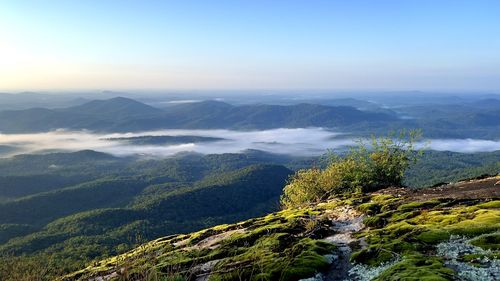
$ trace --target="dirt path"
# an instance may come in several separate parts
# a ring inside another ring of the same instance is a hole
[[[324,281],[340,281],[349,279],[349,271],[351,268],[350,258],[352,250],[349,244],[356,241],[352,234],[359,231],[364,227],[363,223],[363,216],[358,212],[350,207],[345,206],[338,210],[339,216],[333,220],[332,230],[337,233],[324,239],[337,246],[337,252],[333,262],[324,277]]]

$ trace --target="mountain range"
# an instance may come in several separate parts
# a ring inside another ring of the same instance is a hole
[[[0,111],[0,132],[11,133],[45,132],[58,129],[79,130],[83,129],[98,132],[132,132],[163,129],[213,129],[258,130],[281,128],[293,128],[316,127],[330,128],[360,136],[367,136],[373,134],[385,134],[389,131],[394,130],[418,128],[423,129],[426,137],[441,138],[478,138],[494,140],[500,138],[500,111],[496,105],[500,104],[500,100],[494,98],[479,100],[465,101],[461,104],[449,103],[431,103],[409,104],[388,108],[372,103],[354,100],[327,100],[323,104],[305,103],[280,105],[272,104],[242,104],[236,105],[214,100],[170,104],[159,108],[128,98],[116,97],[111,99],[87,101],[79,105],[61,108],[35,108]]]
[[[0,132],[39,132],[60,129],[85,129],[97,131],[133,131],[168,128],[213,129],[217,128],[236,129],[259,129],[309,127],[335,127],[361,123],[370,123],[394,121],[395,117],[385,113],[361,111],[353,107],[343,106],[325,106],[313,104],[302,104],[286,106],[278,105],[250,105],[234,106],[220,101],[205,101],[196,103],[180,104],[163,109],[156,108],[131,99],[119,97],[106,100],[94,100],[78,106],[56,109],[39,108],[5,111],[0,112]]]

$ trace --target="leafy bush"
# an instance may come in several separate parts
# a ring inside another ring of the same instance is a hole
[[[325,169],[313,168],[300,170],[291,177],[284,189],[284,193],[281,198],[281,202],[284,207],[298,207],[323,200],[333,195],[349,192],[362,192],[371,191],[390,186],[401,186],[404,174],[408,167],[417,160],[421,153],[414,150],[415,141],[419,139],[421,135],[420,131],[414,131],[407,132],[403,131],[397,136],[393,134],[382,138],[372,137],[370,144],[359,141],[358,146],[351,148],[349,152],[343,156],[334,155],[330,156],[330,162]]]

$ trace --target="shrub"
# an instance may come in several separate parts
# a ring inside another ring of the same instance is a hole
[[[322,171],[317,168],[299,170],[296,174],[292,176],[288,184],[285,188],[285,194],[282,198],[282,204],[286,206],[289,205],[300,202],[312,202],[322,197],[327,191],[321,182],[322,178]]]
[[[290,178],[281,197],[281,203],[285,208],[300,207],[323,200],[331,196],[351,192],[367,192],[390,186],[401,186],[404,173],[409,166],[416,161],[421,153],[414,150],[415,141],[419,139],[421,135],[420,131],[402,131],[397,137],[393,134],[383,138],[372,138],[370,143],[358,142],[358,146],[350,149],[348,153],[343,156],[334,155],[330,157],[330,162],[325,169],[316,168],[300,170]]]

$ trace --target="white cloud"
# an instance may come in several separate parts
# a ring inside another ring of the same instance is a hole
[[[163,130],[132,133],[97,134],[87,131],[69,131],[61,130],[44,133],[28,134],[0,134],[0,145],[14,146],[19,149],[15,152],[31,153],[46,150],[66,150],[73,151],[85,149],[90,149],[122,156],[141,154],[157,156],[168,156],[185,151],[204,153],[224,153],[239,152],[249,149],[257,149],[277,153],[299,155],[318,155],[323,153],[328,149],[332,149],[352,144],[352,140],[344,137],[339,133],[319,128],[301,128],[297,129],[279,129],[259,131],[203,130]],[[135,145],[120,141],[106,140],[112,138],[147,136],[165,136],[201,136],[223,138],[224,140],[212,142],[191,143],[172,145]]]
[[[235,153],[250,149],[256,149],[275,153],[305,156],[319,155],[324,153],[329,149],[337,149],[354,144],[353,138],[341,133],[319,128],[306,128],[288,129],[282,128],[273,130],[253,131],[207,130],[162,130],[133,133],[98,134],[88,131],[71,131],[59,130],[45,133],[27,134],[0,134],[0,145],[16,147],[16,154],[23,153],[32,153],[47,150],[56,150],[73,151],[88,149],[104,152],[119,156],[140,155],[148,155],[158,157],[170,156],[185,151],[209,154],[216,153]],[[463,152],[475,152],[500,150],[500,141],[469,139],[438,139],[430,141],[426,147],[433,150]],[[189,143],[172,145],[135,145],[122,141],[112,141],[106,139],[113,138],[148,136],[199,136],[224,138],[224,140],[212,142]]]
[[[483,152],[490,152],[500,150],[500,141],[496,140],[468,139],[435,139],[430,141],[429,148],[433,150],[442,151],[449,151],[466,153]]]

